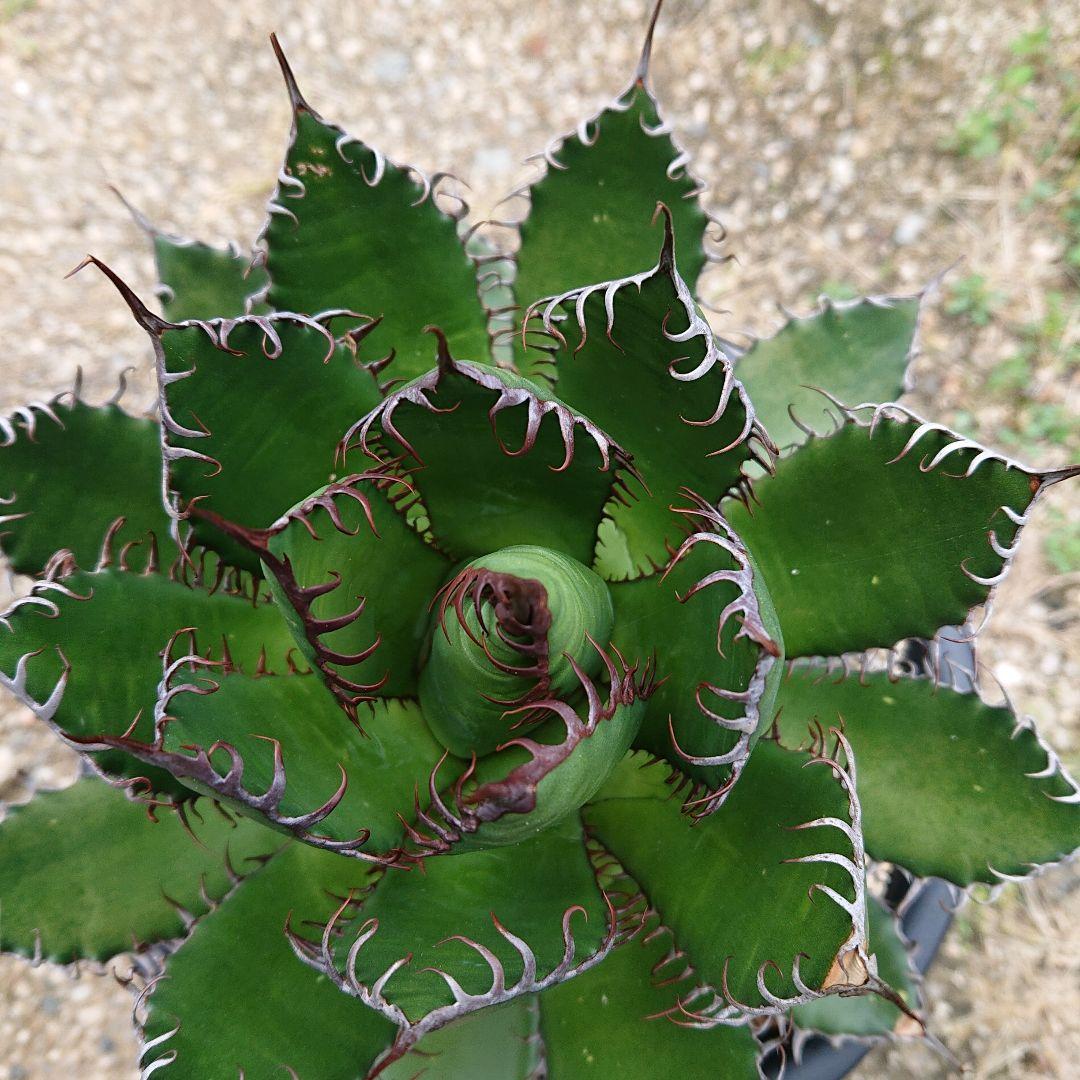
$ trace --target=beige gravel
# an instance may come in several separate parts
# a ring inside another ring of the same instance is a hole
[[[0,408],[67,387],[81,364],[91,398],[108,396],[122,367],[137,366],[136,395],[149,396],[146,344],[112,291],[92,272],[65,283],[61,276],[88,251],[104,258],[146,296],[154,282],[140,235],[105,186],[112,181],[164,227],[209,239],[254,236],[283,145],[289,115],[265,35],[277,28],[311,102],[397,159],[454,171],[471,181],[476,209],[484,211],[523,174],[518,162],[619,90],[635,59],[645,0],[526,3],[516,0],[307,0],[303,4],[252,0],[0,0]],[[1021,199],[1047,170],[1037,151],[1059,123],[1060,92],[1039,85],[1028,133],[991,161],[957,158],[939,149],[960,115],[986,98],[985,80],[1008,66],[1008,41],[1048,19],[1056,65],[1080,69],[1080,15],[1074,5],[982,0],[935,6],[927,2],[670,0],[655,58],[655,79],[706,180],[739,261],[713,273],[708,297],[732,314],[713,317],[717,327],[767,331],[780,322],[774,300],[804,310],[825,283],[843,281],[866,291],[910,291],[960,257],[1008,297],[985,329],[933,315],[927,323],[915,405],[950,419],[963,409],[969,430],[991,441],[1020,420],[1007,402],[978,400],[989,370],[1018,347],[1014,325],[1043,315],[1049,290],[1064,292],[1072,341],[1077,336],[1077,285],[1062,273],[1063,239],[1057,203],[1025,211]],[[932,1026],[977,1077],[1074,1077],[1080,1056],[1080,874],[1061,868],[988,909],[968,908],[929,982]],[[136,1056],[127,995],[113,980],[0,961],[0,1079],[132,1078]],[[1075,767],[1080,759],[1080,574],[1053,577],[1041,554],[1046,514],[1031,529],[983,646],[1020,708],[1031,712]],[[20,707],[0,704],[0,800],[22,800],[34,786],[57,786],[74,776],[72,760]],[[858,1073],[865,1078],[939,1077],[945,1068],[925,1050],[877,1052]],[[1078,410],[1078,379],[1039,371],[1039,400]],[[1078,525],[1080,503],[1075,487],[1052,492],[1045,508]],[[1036,464],[1059,464],[1066,448],[1026,446]]]

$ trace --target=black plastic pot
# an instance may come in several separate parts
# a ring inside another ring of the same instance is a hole
[[[903,934],[913,944],[912,962],[920,973],[925,973],[935,958],[953,918],[955,895],[951,885],[937,879],[912,881],[899,872],[891,876],[884,900],[894,911],[901,911],[900,924]],[[838,1044],[823,1037],[811,1037],[803,1046],[799,1063],[788,1062],[784,1070],[778,1052],[766,1057],[762,1065],[767,1076],[778,1078],[782,1070],[784,1080],[840,1080],[851,1072],[873,1048],[873,1044],[852,1039]],[[962,630],[945,629],[936,646],[942,669],[937,675],[941,683],[962,692],[973,692],[974,684],[968,673],[976,669],[973,643],[961,640]],[[923,642],[905,642],[904,657],[916,674],[932,675],[931,651]]]

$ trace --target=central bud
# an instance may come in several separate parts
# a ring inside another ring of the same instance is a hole
[[[549,549],[531,546],[513,546],[476,559],[459,571],[437,595],[430,653],[420,677],[420,698],[430,728],[448,750],[461,757],[486,755],[513,736],[511,728],[528,721],[530,706],[545,700],[573,700],[583,693],[574,665],[591,678],[598,675],[603,661],[588,638],[606,647],[613,624],[612,602],[606,585],[592,570],[570,557]]]

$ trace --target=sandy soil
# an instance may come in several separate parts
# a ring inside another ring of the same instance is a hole
[[[518,162],[619,91],[634,66],[644,1],[308,0],[303,4],[252,0],[0,0],[0,342],[0,408],[66,388],[82,365],[91,399],[111,394],[120,369],[136,366],[135,394],[149,396],[145,341],[112,291],[91,272],[65,283],[61,278],[88,250],[104,259],[147,296],[154,281],[142,238],[105,186],[112,181],[165,228],[211,240],[254,237],[282,150],[289,116],[265,34],[279,30],[307,95],[322,111],[399,159],[467,177],[481,215],[524,174]],[[1052,292],[1063,296],[1064,344],[1078,342],[1077,282],[1065,269],[1064,199],[1058,190],[1031,204],[1033,188],[1069,176],[1061,135],[1070,92],[1061,73],[1080,68],[1080,18],[1075,7],[1008,0],[962,0],[942,7],[923,2],[670,0],[655,56],[655,80],[706,181],[739,261],[712,272],[707,297],[731,314],[713,316],[718,328],[768,331],[780,323],[776,302],[804,311],[823,287],[909,292],[960,258],[952,280],[979,272],[993,296],[986,326],[936,310],[927,320],[913,404],[994,443],[1011,428],[1024,431],[1016,452],[1043,466],[1077,456],[1078,376],[1040,343],[1024,395],[988,391],[994,372],[1028,340],[1018,327],[1045,319]],[[927,985],[932,1026],[976,1077],[1071,1077],[1080,1058],[1080,873],[1068,867],[1007,895],[993,908],[968,907]],[[1080,493],[1053,490],[999,599],[982,651],[1022,711],[1030,711],[1074,767],[1080,760],[1080,568],[1045,561],[1045,542],[1080,524]],[[133,1077],[136,1053],[125,992],[108,980],[2,959],[0,963],[0,1075],[11,1080]],[[1038,56],[1022,115],[1001,151],[980,159],[942,149],[969,111],[999,107],[988,84],[1016,63],[1009,42],[1046,22],[1049,46]],[[20,707],[0,704],[0,800],[15,801],[74,777],[72,759]],[[859,1071],[862,1077],[943,1077],[942,1062],[918,1046],[876,1052]],[[1073,431],[1050,439],[1031,419],[1044,405],[1071,420]]]

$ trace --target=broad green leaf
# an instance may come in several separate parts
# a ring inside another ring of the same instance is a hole
[[[430,968],[440,969],[454,978],[470,994],[484,994],[492,988],[495,971],[491,963],[498,964],[507,989],[525,993],[558,971],[562,976],[599,954],[609,934],[609,914],[588,855],[579,821],[566,821],[520,844],[471,853],[427,859],[423,873],[390,869],[381,875],[373,892],[363,900],[354,922],[336,947],[341,967],[358,932],[377,927],[355,955],[355,977],[369,988],[395,963],[408,955],[412,958],[391,975],[381,993],[413,1022],[455,1001],[444,979]],[[535,957],[535,980],[527,979],[521,951],[497,927],[521,939]],[[571,962],[565,962],[564,919],[574,947]],[[490,949],[492,963],[461,938]]]
[[[675,1010],[677,996],[691,1000],[696,983],[683,958],[672,959],[669,952],[675,948],[670,935],[652,917],[634,938],[616,948],[599,966],[546,992],[539,997],[540,1031],[551,1080],[583,1080],[587,1079],[656,1080],[660,1060],[663,1075],[682,1078],[713,1077],[732,1080],[757,1078],[758,1045],[748,1026],[723,1026],[701,1031],[674,1023],[663,1014]]]
[[[896,1005],[879,995],[868,994],[852,997],[828,996],[797,1006],[790,1013],[797,1027],[836,1036],[874,1037],[887,1035],[911,1022]],[[896,917],[877,900],[868,897],[867,908],[870,950],[877,958],[879,976],[901,996],[911,1009],[919,1006],[918,979],[901,936]]]
[[[264,559],[269,582],[305,656],[318,667],[346,703],[360,695],[416,696],[420,655],[431,624],[431,606],[443,582],[449,577],[453,564],[408,523],[405,510],[393,503],[409,490],[394,479],[359,477],[317,492],[283,517],[267,540]]]
[[[830,437],[814,438],[777,464],[776,475],[756,481],[753,509],[730,500],[724,507],[730,522],[757,560],[779,614],[788,657],[830,655],[892,645],[908,636],[932,637],[941,626],[963,624],[971,608],[987,600],[991,585],[1003,574],[1023,516],[1045,480],[940,427],[880,416],[872,427],[850,418]]]
[[[118,517],[126,520],[118,535],[119,542],[144,539],[151,530],[164,540],[169,535],[169,519],[162,499],[160,426],[151,419],[131,417],[113,403],[92,407],[73,394],[62,394],[48,403],[27,406],[0,420],[0,545],[16,573],[39,574],[50,557],[61,548],[70,551],[79,565],[95,565],[107,529]]]
[[[719,812],[694,823],[682,814],[660,767],[642,771],[640,759],[629,757],[583,814],[589,833],[607,847],[644,891],[702,981],[720,991],[726,976],[732,998],[752,1008],[769,1005],[756,984],[760,969],[769,992],[781,998],[798,995],[791,971],[798,956],[802,980],[815,992],[844,979],[838,958],[854,943],[853,917],[816,886],[828,886],[850,902],[855,894],[851,870],[831,863],[793,863],[789,860],[830,853],[852,860],[853,843],[833,825],[797,830],[791,828],[826,816],[849,822],[848,799],[826,765],[803,769],[803,760],[767,741],[757,745],[740,781]]]
[[[38,793],[28,805],[10,808],[0,827],[0,948],[65,964],[81,958],[103,960],[136,946],[183,937],[189,918],[201,916],[230,890],[238,874],[244,875],[281,845],[281,838],[253,823],[226,817],[206,800],[179,813],[159,810],[154,821],[143,806],[96,777],[85,777],[66,790]]]
[[[370,831],[370,839],[355,850],[368,854],[384,854],[400,842],[402,829],[396,813],[411,814],[415,786],[423,790],[443,751],[430,734],[415,702],[382,699],[360,710],[361,734],[341,711],[331,693],[314,674],[256,678],[238,673],[223,675],[212,672],[200,674],[197,693],[179,691],[164,700],[166,720],[162,748],[180,779],[229,803],[228,785],[222,782],[231,760],[223,750],[206,757],[205,752],[219,740],[235,748],[242,759],[241,783],[247,791],[258,795],[269,789],[275,777],[284,777],[284,788],[277,806],[242,810],[271,825],[309,813],[327,804],[327,816],[305,827],[318,836],[345,844]],[[281,758],[281,770],[275,768],[275,748],[267,739],[276,740]],[[182,668],[174,677],[181,687],[190,677]],[[338,803],[332,802],[342,782],[348,783]],[[184,758],[190,758],[190,775],[184,775]]]
[[[657,687],[647,703],[645,717],[635,745],[669,761],[714,791],[737,778],[762,727],[771,722],[776,688],[783,671],[783,646],[776,614],[765,585],[745,548],[716,511],[702,504],[686,522],[694,531],[669,564],[666,573],[610,585],[616,612],[614,642],[625,657],[655,658]],[[699,808],[714,809],[708,801]]]
[[[90,573],[79,571],[57,582],[40,582],[27,600],[19,601],[0,618],[0,683],[67,737],[77,740],[93,740],[100,735],[119,736],[130,729],[133,739],[152,742],[154,708],[162,670],[161,650],[177,630],[193,627],[199,649],[210,656],[221,657],[225,643],[235,663],[253,671],[264,648],[271,670],[284,671],[292,641],[285,623],[267,597],[253,605],[250,584],[232,575],[221,583],[210,558],[189,585],[183,568],[174,566],[170,573],[125,571],[116,566]],[[185,789],[160,770],[150,770],[119,749],[94,753],[98,767],[122,777],[148,777],[156,790],[178,793]]]
[[[1080,846],[1080,804],[1075,783],[1062,772],[1057,758],[1009,707],[988,705],[975,693],[959,693],[926,679],[901,678],[893,682],[885,672],[844,679],[824,678],[822,669],[797,667],[782,684],[777,700],[783,743],[795,747],[809,742],[808,725],[816,719],[827,729],[841,722],[856,754],[867,851],[875,859],[898,863],[919,876],[937,876],[963,886],[975,882],[996,883],[1001,875],[1026,875],[1034,865],[1061,860]]]
[[[829,430],[829,401],[810,387],[821,388],[844,403],[893,402],[905,389],[905,374],[914,354],[922,294],[904,297],[876,297],[836,303],[824,297],[820,310],[804,317],[793,317],[772,337],[755,341],[737,363],[736,370],[754,404],[758,416],[777,446],[801,442],[805,434],[789,415],[790,406],[800,421],[815,430]]]
[[[671,506],[685,499],[686,488],[713,503],[737,484],[753,449],[747,440],[755,434],[752,409],[733,371],[675,267],[670,222],[666,222],[666,233],[659,260],[652,271],[604,284],[588,286],[556,298],[542,309],[543,324],[562,339],[551,366],[544,369],[563,400],[602,427],[630,453],[647,489],[636,486],[607,504],[596,567],[609,581],[648,574],[665,565],[686,528]],[[655,249],[636,269],[655,259]]]
[[[595,424],[543,390],[504,370],[450,359],[444,341],[439,344],[439,367],[387,397],[381,406],[348,434],[347,448],[366,450],[368,462],[405,452],[404,464],[427,512],[437,545],[454,559],[475,558],[518,543],[550,548],[590,564],[601,514],[621,471],[629,466],[624,454]],[[364,455],[350,453],[345,460],[350,469],[364,468]]]
[[[541,179],[526,189],[532,207],[522,224],[515,285],[516,296],[523,310],[535,301],[592,282],[605,281],[637,273],[653,261],[656,249],[647,225],[661,200],[673,213],[679,266],[692,288],[705,262],[703,239],[709,220],[697,197],[699,185],[687,171],[687,156],[673,141],[641,71],[632,84],[612,105],[551,146],[542,156],[549,166]]]
[[[422,330],[428,324],[441,327],[459,356],[482,361],[490,355],[485,314],[479,300],[474,268],[458,236],[456,220],[435,204],[440,175],[428,179],[413,168],[396,166],[383,155],[322,118],[303,101],[279,51],[294,107],[293,134],[264,235],[270,286],[268,297],[272,309],[314,314],[338,307],[382,318],[377,329],[359,355],[367,363],[395,354],[384,374],[388,379],[409,380],[430,367],[430,349]]]
[[[246,314],[248,299],[260,294],[269,281],[262,266],[252,266],[251,257],[243,254],[235,247],[219,248],[200,242],[183,239],[153,230],[151,235],[159,283],[157,291],[165,317],[173,323],[196,319],[205,320]],[[253,314],[262,314],[268,310],[266,304],[255,301],[251,308]]]
[[[179,513],[192,512],[196,538],[241,565],[257,569],[256,558],[211,526],[220,518],[248,529],[264,529],[298,501],[336,477],[335,448],[345,430],[380,400],[373,377],[358,367],[349,343],[337,344],[322,324],[290,314],[197,324],[146,324],[158,348],[169,487]]]
[[[538,1014],[537,999],[521,997],[499,1006],[485,1008],[426,1036],[408,1053],[391,1064],[381,1074],[381,1080],[417,1080],[418,1074],[427,1080],[534,1080],[543,1061],[544,1047],[537,1035]]]
[[[295,930],[317,938],[317,923],[327,918],[328,894],[344,896],[364,884],[365,870],[356,862],[294,843],[254,874],[214,912],[199,922],[181,949],[167,960],[166,976],[147,999],[149,1015],[144,1026],[143,1068],[176,1054],[165,1071],[172,1080],[207,1080],[242,1075],[248,1080],[280,1080],[291,1069],[306,1080],[357,1080],[390,1043],[396,1030],[388,1020],[338,990],[328,979],[297,961],[282,931],[288,916]]]

